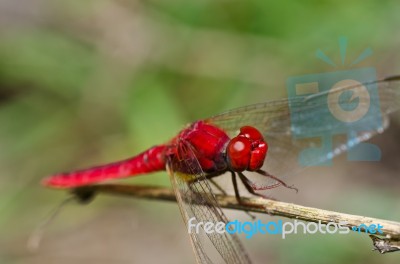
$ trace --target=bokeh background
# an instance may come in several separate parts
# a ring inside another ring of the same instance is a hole
[[[42,243],[35,252],[28,251],[26,244],[30,235],[50,211],[68,197],[67,192],[45,189],[39,183],[41,178],[52,173],[84,167],[129,157],[153,145],[166,141],[188,122],[207,117],[231,108],[286,96],[285,82],[289,76],[349,69],[349,64],[366,48],[371,47],[375,53],[355,67],[371,66],[376,68],[380,78],[400,72],[400,7],[396,1],[300,1],[151,0],[147,1],[125,0],[50,1],[46,0],[0,0],[0,263],[83,263],[112,264],[135,263],[195,263],[189,241],[176,204],[114,197],[100,196],[89,205],[68,204],[52,222],[46,225]],[[400,128],[394,115],[390,130],[372,140],[382,148],[383,160],[377,163],[348,163],[344,157],[336,159],[333,167],[317,169],[293,180],[301,192],[278,195],[278,199],[326,209],[400,221],[399,133]],[[400,263],[400,254],[382,255],[371,251],[372,246],[366,235],[323,235],[291,236],[284,240],[279,237],[258,235],[244,242],[255,263]],[[322,49],[334,62],[340,62],[338,40],[341,35],[348,38],[347,64],[335,68],[315,58],[316,49]],[[166,172],[124,181],[131,183],[170,186]],[[248,219],[242,212],[227,212],[230,216]],[[264,221],[280,219],[276,217],[259,216]]]

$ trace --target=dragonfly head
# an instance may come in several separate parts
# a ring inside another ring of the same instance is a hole
[[[227,150],[226,150],[228,162],[231,169],[238,172],[246,170],[251,171],[255,171],[261,168],[263,164],[268,150],[268,146],[264,139],[262,135],[256,128],[249,126],[241,127],[239,135],[231,139],[227,146]]]

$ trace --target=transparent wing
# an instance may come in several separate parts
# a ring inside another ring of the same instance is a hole
[[[193,218],[192,222],[193,224],[210,222],[214,224],[220,222],[227,223],[228,219],[224,214],[215,197],[202,169],[196,158],[191,146],[188,142],[181,141],[177,149],[177,154],[169,156],[168,167],[172,185],[174,189],[184,222],[188,227],[188,221]],[[206,233],[210,241],[226,263],[251,263],[251,262],[244,248],[236,235],[225,232],[221,233]],[[190,235],[191,241],[198,263],[213,263],[207,251],[206,242],[193,229]]]
[[[400,105],[400,77],[397,76],[381,80],[359,83],[349,82],[334,87],[327,91],[257,104],[235,109],[205,120],[222,128],[231,136],[237,135],[240,127],[249,125],[258,128],[263,134],[269,146],[268,153],[265,164],[265,169],[272,174],[280,177],[284,177],[306,166],[326,164],[334,157],[360,144],[388,127],[388,114],[399,109]],[[360,150],[366,152],[374,149],[373,147],[364,145]]]

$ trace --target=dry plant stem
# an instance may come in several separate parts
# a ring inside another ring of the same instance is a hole
[[[386,240],[395,244],[400,242],[400,223],[386,220],[362,216],[348,214],[325,210],[272,200],[261,198],[242,198],[242,204],[239,204],[235,196],[216,195],[218,202],[222,208],[233,209],[267,214],[301,220],[309,222],[320,222],[323,224],[330,222],[340,223],[338,222],[347,222],[347,224],[340,224],[350,229],[354,226],[375,224],[379,224],[383,226],[381,229],[383,233],[378,235],[386,236]],[[96,194],[101,193],[157,200],[176,201],[173,189],[162,187],[136,185],[110,184],[103,185],[95,185],[77,189],[78,194],[81,190],[95,193]],[[378,247],[377,250],[381,251]],[[365,230],[361,230],[363,233]]]

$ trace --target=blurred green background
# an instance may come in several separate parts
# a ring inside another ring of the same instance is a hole
[[[129,157],[155,144],[165,142],[187,123],[239,106],[285,97],[285,82],[289,76],[349,69],[349,64],[366,48],[371,47],[375,53],[356,67],[371,66],[376,68],[379,78],[400,72],[400,7],[396,1],[269,1],[261,0],[239,1],[177,0],[163,1],[93,0],[89,1],[1,0],[0,8],[0,263],[189,263],[195,263],[188,238],[176,204],[144,201],[115,197],[100,197],[87,206],[69,204],[46,228],[43,241],[39,249],[32,253],[26,247],[29,236],[54,207],[67,197],[66,192],[42,188],[39,183],[41,178],[50,174]],[[395,119],[390,129],[373,140],[382,148],[383,159],[379,164],[349,163],[343,157],[337,160],[334,167],[321,169],[298,180],[299,194],[284,195],[278,199],[321,208],[400,221],[399,136],[400,128]],[[346,236],[298,235],[286,239],[270,236],[259,236],[243,241],[256,263],[399,263],[400,254],[381,255],[371,251],[371,243],[366,236],[351,234]],[[338,39],[341,35],[348,38],[347,65],[335,68],[315,58],[316,49],[322,49],[335,63],[340,61]],[[170,186],[166,172],[124,181],[137,184],[146,183]],[[247,219],[242,213],[228,212],[232,216]],[[261,215],[264,221],[280,219]]]

